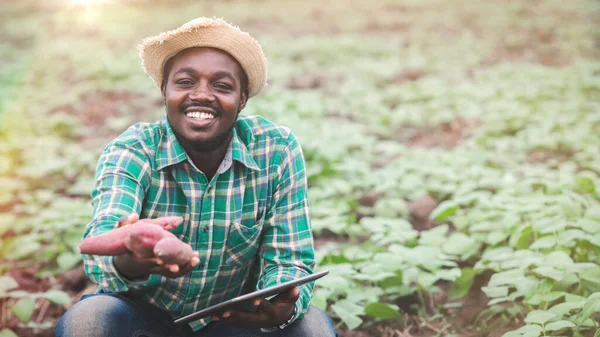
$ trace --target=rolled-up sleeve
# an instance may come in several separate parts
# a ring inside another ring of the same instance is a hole
[[[279,177],[273,196],[272,202],[265,216],[265,221],[263,239],[260,256],[262,271],[257,287],[262,289],[312,274],[314,266],[314,254],[313,239],[311,230],[307,189],[308,189],[304,157],[300,146],[294,135],[290,134],[289,145],[283,153],[281,164],[276,172]],[[296,306],[296,316],[294,320],[303,316],[310,305],[314,281],[299,287],[300,293]]]
[[[93,237],[109,231],[115,227],[120,217],[134,212],[140,214],[145,194],[151,178],[151,169],[148,157],[143,151],[141,146],[114,142],[105,148],[98,161],[95,186],[92,192],[93,217],[91,221],[86,227],[84,238]],[[150,281],[150,279],[142,282],[130,281],[121,276],[114,267],[112,256],[95,256],[83,254],[84,270],[90,279],[99,286],[99,292],[123,292],[128,290],[131,285],[138,285]]]

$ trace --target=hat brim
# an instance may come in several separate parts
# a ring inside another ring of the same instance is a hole
[[[139,54],[142,60],[142,65],[145,71],[160,88],[163,80],[163,69],[168,59],[185,49],[195,47],[209,47],[223,50],[236,59],[247,75],[248,81],[248,96],[252,97],[260,93],[266,84],[267,70],[266,59],[259,43],[247,33],[221,19],[213,18],[199,18],[191,21],[174,30],[162,33],[156,36],[147,38],[138,46]]]

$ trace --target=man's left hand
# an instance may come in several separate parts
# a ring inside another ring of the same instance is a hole
[[[295,287],[286,292],[281,293],[269,301],[265,299],[256,299],[253,304],[258,307],[256,311],[252,312],[237,310],[230,310],[226,311],[220,316],[212,316],[213,320],[222,320],[229,325],[238,328],[248,329],[271,328],[278,326],[288,321],[292,316],[296,302],[299,297],[299,289]]]

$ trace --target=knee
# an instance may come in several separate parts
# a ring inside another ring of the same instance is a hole
[[[126,319],[127,315],[123,313],[124,308],[123,304],[124,300],[119,298],[108,295],[95,295],[84,299],[77,303],[64,314],[59,321],[55,329],[55,337],[83,336],[98,337],[108,337],[114,335],[115,331],[115,326],[120,326],[120,320]]]
[[[311,306],[305,314],[303,318],[294,323],[290,328],[294,327],[292,336],[297,337],[333,337],[338,336],[331,320],[323,311],[315,307]]]

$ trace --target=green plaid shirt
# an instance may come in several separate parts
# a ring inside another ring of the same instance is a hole
[[[98,162],[95,187],[92,192],[93,218],[86,228],[84,237],[96,236],[113,229],[121,216],[136,212],[143,218],[177,215],[184,218],[183,224],[173,231],[182,241],[189,243],[200,255],[200,264],[184,277],[172,279],[153,274],[146,280],[137,282],[124,279],[114,268],[113,257],[83,255],[85,272],[99,287],[99,292],[130,292],[146,301],[171,313],[175,319],[242,294],[243,288],[261,289],[310,274],[314,265],[313,241],[310,226],[304,158],[298,140],[288,129],[256,116],[240,116],[233,130],[233,137],[226,155],[217,172],[211,181],[195,167],[176,138],[166,118],[154,123],[140,123],[133,126],[106,146]],[[300,287],[300,297],[296,304],[297,318],[302,316],[309,307],[312,293],[313,282]],[[209,318],[189,323],[194,330],[198,330],[210,322]],[[253,278],[257,283],[246,284]]]

